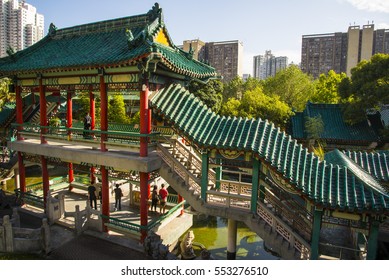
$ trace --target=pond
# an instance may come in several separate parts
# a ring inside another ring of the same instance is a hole
[[[210,216],[206,217],[202,215],[197,215],[193,217],[193,226],[188,230],[192,230],[194,234],[194,242],[199,243],[209,250],[214,258],[224,260],[227,258],[227,238],[228,234],[227,229],[227,219]],[[236,259],[239,260],[275,260],[279,258],[266,251],[263,240],[255,233],[250,230],[245,224],[238,222],[237,236]],[[196,255],[198,255],[200,251],[199,247],[194,246]]]

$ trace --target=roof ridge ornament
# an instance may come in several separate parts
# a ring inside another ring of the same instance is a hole
[[[149,22],[153,22],[155,19],[159,18],[159,23],[162,23],[163,21],[162,7],[161,9],[159,3],[156,2],[152,8],[152,9],[148,11],[147,15],[148,15]]]
[[[57,28],[52,22],[49,27],[48,35],[51,37],[55,35],[58,28]]]

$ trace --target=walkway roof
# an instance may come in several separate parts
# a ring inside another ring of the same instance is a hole
[[[266,120],[256,119],[222,117],[216,114],[206,107],[202,102],[180,85],[172,85],[157,92],[152,99],[152,107],[156,108],[169,122],[187,138],[201,148],[251,152],[266,164],[285,178],[298,191],[318,206],[327,209],[355,212],[368,211],[389,213],[389,193],[375,180],[371,176],[365,177],[362,173],[358,174],[351,168],[352,164],[334,163],[322,161],[312,153],[310,153],[287,134]]]

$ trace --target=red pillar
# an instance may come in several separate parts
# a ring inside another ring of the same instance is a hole
[[[141,172],[140,173],[140,222],[141,226],[145,226],[145,228],[148,224],[148,187],[149,187],[148,183],[149,177],[149,173]],[[145,230],[141,230],[141,242],[143,243],[144,240],[147,236],[147,231]]]
[[[180,195],[178,195],[178,203],[180,203],[184,200],[182,196]],[[183,215],[184,213],[184,206],[183,204],[180,212],[180,215]]]
[[[68,182],[70,183],[74,181],[74,176],[73,163],[68,163]],[[70,186],[69,185],[69,190],[71,190],[74,188]]]
[[[45,213],[46,211],[47,196],[49,189],[49,177],[47,165],[47,159],[43,156],[41,156],[42,173],[43,187],[44,205]]]
[[[106,170],[105,166],[101,166],[100,171],[101,171],[102,181],[102,208],[101,206],[102,215],[109,216],[110,216],[109,205],[109,190],[108,173],[107,168]],[[103,220],[103,229],[106,233],[108,230],[106,226],[104,226],[104,223],[109,222],[104,219]]]
[[[95,167],[91,167],[90,170],[90,181],[94,183],[96,182],[96,179],[94,173],[95,175]]]
[[[72,128],[72,92],[68,91],[67,94],[67,128]],[[69,129],[68,133],[69,137],[71,135],[71,131]]]
[[[68,91],[67,92],[67,127],[68,129],[72,128],[72,92]],[[74,176],[73,163],[68,163],[68,169],[69,183],[74,181]],[[71,132],[72,131],[68,130],[68,140],[72,139],[71,138]],[[69,189],[70,191],[74,188],[71,186],[69,186]]]
[[[108,102],[106,86],[104,79],[104,75],[100,75],[100,92],[101,108],[100,129],[102,132],[108,130]],[[107,138],[107,134],[101,134],[101,151],[107,151],[106,146],[104,142]]]
[[[148,105],[149,83],[148,79],[145,79],[142,85],[142,90],[140,94],[140,134],[149,134],[151,131],[151,120],[150,111]],[[140,205],[141,226],[147,226],[148,222],[148,198],[150,194],[150,190],[149,179],[150,178],[149,173],[140,172],[140,193],[141,191],[140,200],[141,198]],[[140,140],[140,157],[148,157],[148,138],[142,137]],[[147,235],[147,231],[142,230],[141,243]]]

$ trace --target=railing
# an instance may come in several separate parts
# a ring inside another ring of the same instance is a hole
[[[214,204],[226,207],[233,207],[248,210],[250,210],[251,206],[251,194],[252,186],[251,184],[243,183],[232,181],[220,180],[220,189],[215,191],[211,190],[207,191],[207,203]]]
[[[278,197],[273,194],[270,190],[267,190],[264,195],[265,195],[265,202],[271,205],[274,209],[274,214],[279,217],[287,223],[296,231],[303,236],[306,240],[310,240],[311,236],[311,230],[312,226],[301,218],[299,212],[294,209],[285,207],[287,206],[281,202]]]
[[[194,192],[194,194],[200,195],[201,193],[201,181],[195,175],[188,171],[186,167],[180,162],[175,158],[172,155],[167,149],[160,144],[158,144],[158,150],[157,150],[160,156],[167,165],[178,175],[185,181],[186,185],[190,187]]]
[[[267,209],[266,205],[261,202],[257,202],[257,215],[261,217],[269,226],[279,234],[290,244],[297,250],[300,252],[302,259],[309,259],[310,251],[310,245],[304,239],[294,232],[294,230],[288,226],[279,218],[274,215],[271,210]]]
[[[18,129],[18,133],[20,133],[26,138],[40,138],[41,132],[46,139],[55,139],[68,142],[73,141],[86,142],[99,144],[103,136],[104,143],[117,146],[129,146],[134,145],[138,147],[141,138],[147,138],[148,142],[151,147],[157,143],[157,138],[160,132],[153,132],[149,134],[142,134],[134,128],[133,131],[128,131],[128,126],[113,124],[110,126],[115,129],[126,128],[124,131],[116,130],[100,131],[102,130],[85,130],[82,128],[75,127],[69,128],[65,126],[42,126],[35,124],[29,123],[17,124],[13,123],[12,126]]]
[[[171,144],[173,148],[172,155],[176,157],[181,156],[185,158],[186,160],[186,168],[190,170],[190,169],[195,170],[200,174],[201,174],[202,166],[202,160],[198,157],[193,149],[194,148],[190,148],[180,141],[176,139],[172,139]],[[212,169],[208,169],[208,179],[211,183],[215,185],[216,183],[216,177],[215,173]]]
[[[25,192],[21,192],[19,189],[15,189],[15,193],[17,197],[17,200],[20,204],[27,203],[40,208],[44,208],[44,198],[40,196],[35,195],[30,193]]]
[[[26,186],[26,192],[31,193],[35,193],[43,190],[43,182],[38,182],[40,183],[37,183]],[[68,181],[67,176],[63,176],[61,177],[57,177],[49,180],[50,189],[52,189],[56,187],[54,186]]]
[[[100,215],[103,220],[105,220],[107,225],[109,226],[113,226],[113,229],[117,229],[123,231],[129,232],[130,234],[139,235],[142,230],[144,230],[148,232],[159,225],[162,221],[166,219],[172,215],[178,210],[185,204],[185,201],[182,201],[170,209],[162,216],[153,221],[146,226],[144,226],[116,218],[103,215]]]
[[[342,260],[344,255],[348,253],[346,252],[350,252],[356,256],[361,256],[365,254],[367,254],[367,250],[356,249],[352,248],[345,247],[343,246],[335,245],[327,243],[320,243],[322,242],[318,243],[322,246],[337,250],[338,252],[338,257],[334,257],[340,260]],[[345,259],[349,259],[351,258],[347,258]]]

